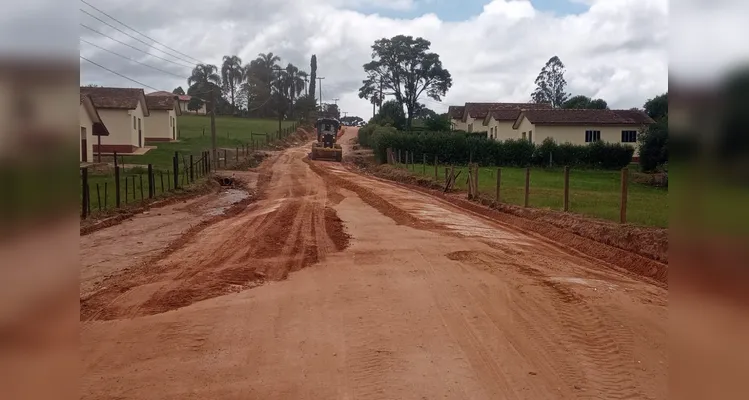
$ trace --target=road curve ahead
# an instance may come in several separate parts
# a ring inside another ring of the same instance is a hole
[[[83,399],[578,399],[663,399],[667,398],[666,290],[624,275],[598,261],[447,204],[439,199],[349,171],[338,163],[306,160],[308,147],[287,149],[260,169],[259,200],[187,237],[160,259],[116,277],[87,300],[82,332]],[[349,127],[344,139],[357,131]]]

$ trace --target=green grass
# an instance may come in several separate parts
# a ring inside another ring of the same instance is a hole
[[[116,193],[115,178],[113,174],[97,173],[90,173],[88,179],[90,194],[91,212],[95,213],[100,210],[108,210],[116,208]],[[121,170],[120,179],[120,189],[121,205],[137,203],[148,199],[148,176],[146,168],[137,167]],[[174,186],[173,174],[166,171],[154,171],[155,185],[155,197],[159,197],[173,190]],[[179,181],[181,187],[187,185],[184,174],[180,171]],[[82,190],[79,190],[79,208],[83,197]],[[199,177],[195,176],[197,182]]]
[[[121,204],[128,204],[141,201],[141,175],[143,180],[143,197],[148,199],[147,165],[152,163],[156,182],[156,195],[160,196],[174,186],[172,174],[174,153],[178,152],[185,157],[185,161],[189,164],[189,156],[193,154],[193,162],[197,163],[203,151],[211,150],[210,116],[183,115],[178,118],[179,142],[169,143],[156,142],[152,144],[158,147],[142,155],[130,155],[118,156],[121,165],[127,165],[127,168],[121,170],[120,185]],[[218,148],[236,149],[251,144],[254,139],[260,148],[266,144],[265,133],[269,133],[271,141],[278,128],[278,121],[270,119],[251,119],[226,116],[218,116],[216,120],[217,142]],[[91,172],[88,177],[92,212],[98,212],[100,197],[102,209],[112,209],[116,206],[115,191],[115,180],[113,172],[108,174]],[[295,121],[283,121],[282,128],[293,126]],[[184,162],[180,160],[179,168],[181,173],[185,170]],[[102,161],[111,162],[112,156],[103,156]],[[82,198],[82,186],[79,186],[79,205]],[[161,190],[161,178],[163,174],[164,191]],[[125,194],[125,178],[127,178],[127,198]],[[132,167],[132,165],[143,165],[143,167]],[[96,189],[98,183],[99,189],[98,197]],[[105,185],[107,195],[105,200]],[[182,173],[179,179],[183,180]],[[133,188],[133,176],[135,179]]]
[[[123,156],[122,160],[127,164],[153,164],[155,169],[163,170],[172,169],[172,158],[175,152],[188,156],[192,154],[195,160],[199,158],[202,151],[211,149],[210,116],[184,115],[178,118],[179,142],[169,143],[148,143],[158,147],[143,155]],[[225,116],[216,116],[217,148],[239,149],[255,140],[262,146],[266,143],[265,133],[269,133],[273,140],[273,135],[278,129],[278,121],[270,119],[253,119]],[[295,121],[284,121],[281,126],[285,128],[293,125]]]
[[[619,221],[620,189],[620,171],[580,170],[571,169],[570,174],[570,211],[577,213],[614,221]],[[629,223],[650,226],[667,227],[669,215],[668,204],[668,190],[635,183],[630,178],[629,185],[627,217]],[[532,168],[530,178],[530,190],[529,203],[530,207],[558,210],[563,210],[564,182],[564,174],[562,169],[548,169]],[[503,167],[501,174],[501,202],[519,205],[524,205],[525,168],[511,168]],[[479,191],[494,198],[496,191],[496,183],[497,167],[482,167],[479,172]],[[467,167],[456,167],[456,174],[461,171],[456,183],[458,189],[467,190]],[[426,166],[426,175],[434,176],[434,165]],[[423,165],[416,163],[414,173],[423,174]],[[440,165],[439,178],[444,181],[445,167]]]

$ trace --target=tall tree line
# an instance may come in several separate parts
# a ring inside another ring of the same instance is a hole
[[[216,112],[220,114],[229,114],[253,117],[268,118],[300,117],[305,115],[315,107],[314,94],[314,74],[316,74],[316,56],[312,56],[311,64],[313,76],[309,76],[307,72],[290,63],[283,66],[280,57],[272,52],[258,54],[256,58],[245,64],[238,55],[224,55],[221,67],[208,64],[197,64],[188,80],[187,95],[196,97],[194,104],[189,105],[195,109],[202,106],[202,100],[210,100],[213,94],[216,99]],[[209,101],[208,110],[213,108]],[[183,93],[183,89],[177,88]]]

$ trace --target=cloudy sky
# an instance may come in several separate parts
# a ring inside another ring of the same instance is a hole
[[[170,91],[178,86],[187,87],[186,79],[195,60],[220,65],[222,56],[236,53],[246,63],[262,52],[272,52],[307,71],[311,54],[318,56],[318,75],[326,78],[322,84],[323,102],[337,98],[342,111],[367,118],[371,116],[371,105],[357,96],[364,75],[362,65],[371,60],[371,45],[377,39],[403,34],[423,37],[432,42],[432,51],[438,53],[453,77],[453,86],[441,103],[425,98],[427,106],[439,112],[445,111],[448,105],[474,101],[527,101],[534,88],[534,79],[547,60],[557,54],[565,64],[569,92],[603,98],[614,108],[640,107],[647,99],[668,90],[668,0],[660,0],[264,0],[184,0],[177,2],[153,1],[85,0],[90,4],[154,39],[182,53],[179,59],[152,49],[150,56],[79,26],[81,39],[91,43],[80,42],[80,55],[103,66],[157,89]],[[91,15],[151,43],[80,1],[79,7],[92,15],[79,11],[80,23],[139,49],[149,50],[145,44],[117,31]],[[81,59],[81,83],[134,87],[138,85]],[[168,72],[160,72],[126,60],[95,46],[138,60]]]

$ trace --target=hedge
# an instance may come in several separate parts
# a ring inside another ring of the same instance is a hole
[[[373,148],[378,162],[385,163],[387,148],[414,153],[414,159],[420,161],[425,154],[430,163],[437,156],[440,163],[457,164],[465,164],[471,161],[484,165],[515,167],[561,165],[592,168],[621,169],[631,162],[634,150],[629,146],[598,141],[589,145],[575,145],[568,143],[558,144],[548,137],[542,144],[537,145],[523,139],[500,141],[494,141],[482,136],[457,133],[431,132],[398,132],[395,128],[370,125],[359,130],[359,144]]]

